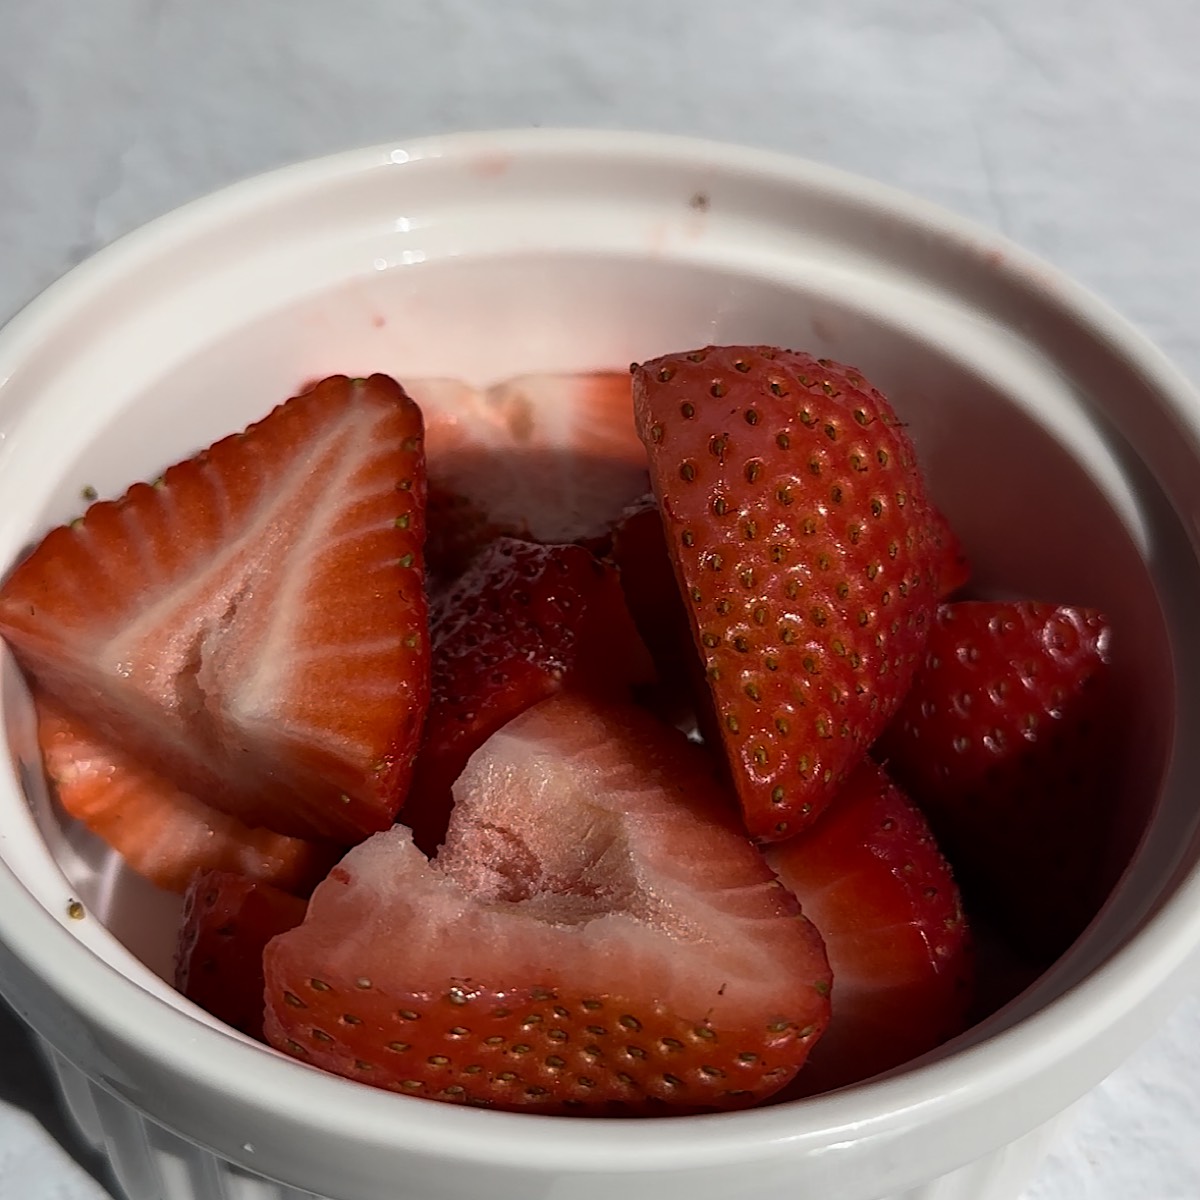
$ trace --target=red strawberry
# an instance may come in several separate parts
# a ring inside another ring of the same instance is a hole
[[[454,380],[413,380],[406,387],[423,410],[426,422],[430,493],[428,558],[432,571],[451,578],[464,568],[474,552],[502,533],[546,543],[566,543],[601,535],[624,506],[647,489],[645,454],[634,429],[628,376],[623,372],[585,375],[539,375],[516,378],[482,391]]]
[[[900,704],[923,648],[937,595],[940,519],[927,498],[912,446],[884,397],[849,368],[790,351],[729,346],[667,356],[633,369],[637,424],[646,446],[678,580],[685,594],[747,826],[754,837],[771,841],[794,835],[813,822]]]
[[[188,795],[111,746],[53,700],[35,696],[40,746],[47,774],[64,809],[117,851],[131,869],[170,891],[183,892],[197,871],[211,868],[228,871],[305,895],[331,868],[341,855],[333,848],[250,827]]]
[[[444,838],[452,802],[450,788],[471,756],[497,730],[526,709],[567,686],[627,696],[630,686],[653,678],[653,668],[626,611],[615,571],[597,561],[587,549],[572,545],[543,546],[502,537],[482,552],[458,582],[435,606],[431,627],[432,653],[431,699],[423,745],[402,819],[412,827],[417,845],[431,855]]]
[[[941,605],[913,689],[875,751],[896,778],[926,810],[971,899],[1004,925],[1023,946],[1051,958],[1071,943],[1094,914],[1098,903],[1097,857],[1107,809],[1108,743],[1105,688],[1111,631],[1106,618],[1093,610],[1040,603],[975,601]]]
[[[391,823],[407,784],[427,699],[428,653],[422,563],[424,488],[421,414],[393,380],[374,375],[370,380],[331,379],[274,410],[265,419],[166,472],[155,485],[135,484],[119,501],[94,504],[80,521],[52,531],[0,588],[0,632],[41,689],[119,748],[185,791],[247,823],[295,836],[352,842]]]
[[[807,1095],[851,1084],[888,1070],[929,1051],[964,1029],[971,998],[971,947],[958,889],[923,816],[898,790],[879,767],[867,760],[858,767],[840,794],[813,827],[797,838],[767,848],[766,859],[822,934],[833,973],[832,1012],[828,1030],[788,1094]]]
[[[827,1020],[830,975],[819,937],[737,826],[701,748],[637,708],[597,707],[564,693],[529,710],[491,738],[456,784],[456,809],[445,847],[433,864],[415,850],[402,827],[353,849],[315,893],[305,925],[273,941],[266,952],[267,1038],[276,1048],[356,1080],[416,1096],[553,1113],[633,1115],[745,1107],[779,1090],[793,1077]]]
[[[938,597],[946,598],[963,588],[971,578],[970,565],[962,545],[950,524],[940,511],[934,511],[933,538],[938,548],[936,563]]]
[[[646,495],[628,507],[616,522],[612,535],[611,556],[618,569],[621,586],[629,612],[663,679],[677,679],[688,674],[693,663],[699,661],[691,637],[686,609],[676,583],[657,503],[653,495]]]
[[[709,695],[703,664],[693,642],[687,611],[677,585],[658,506],[653,495],[644,496],[626,509],[616,523],[611,537],[610,556],[616,565],[627,607],[657,669],[659,682],[642,693],[643,702],[669,722],[690,731],[697,729],[714,748],[720,745],[720,731]]]
[[[263,1041],[264,990],[263,951],[270,939],[300,924],[306,912],[305,901],[261,882],[222,870],[205,870],[195,876],[185,895],[183,920],[177,947],[175,985],[183,994],[212,1015],[248,1035]]]

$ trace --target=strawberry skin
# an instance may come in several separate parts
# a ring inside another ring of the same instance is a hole
[[[922,664],[910,693],[874,753],[925,810],[961,878],[969,900],[1002,925],[1021,949],[1049,960],[1067,947],[1089,922],[1099,904],[1098,857],[1108,804],[1110,727],[1107,694],[1111,631],[1107,618],[1095,610],[1033,602],[964,601],[939,607]]]
[[[431,697],[424,740],[401,819],[412,828],[416,845],[431,855],[444,838],[452,804],[450,788],[471,756],[498,729],[531,706],[566,687],[627,697],[630,686],[653,679],[652,665],[625,608],[616,572],[579,545],[540,545],[501,536],[479,555],[453,588],[435,604],[431,624],[432,658]]]
[[[824,937],[833,977],[831,1024],[787,1095],[810,1095],[855,1083],[895,1067],[932,1049],[965,1029],[972,995],[973,964],[970,939],[957,885],[923,815],[868,758],[853,772],[845,787],[813,827],[796,838],[766,848],[766,859]]]
[[[334,848],[250,827],[183,792],[110,745],[53,700],[35,695],[39,742],[48,779],[63,809],[115,849],[130,868],[166,890],[183,893],[198,870],[221,869],[298,894],[306,894],[324,877],[340,856]]]
[[[747,827],[755,838],[770,842],[793,836],[815,820],[888,721],[906,692],[927,637],[940,582],[940,519],[927,497],[912,445],[885,399],[852,369],[796,352],[757,347],[714,347],[660,358],[633,368],[634,413],[645,445],[679,585],[685,595]]]
[[[432,864],[414,848],[404,828],[376,836],[350,852],[314,894],[305,924],[270,943],[266,952],[267,1038],[276,1048],[350,1078],[414,1096],[545,1113],[645,1115],[743,1108],[779,1090],[793,1078],[827,1021],[830,977],[820,938],[739,828],[702,749],[637,708],[591,704],[564,692],[521,714],[476,753],[455,788],[456,804],[446,844]]]
[[[406,387],[425,414],[430,497],[428,555],[431,573],[452,580],[479,550],[501,534],[549,544],[588,540],[602,534],[625,505],[647,489],[645,455],[633,425],[629,378],[625,372],[598,372],[590,374],[547,374],[520,376],[481,390],[448,378],[406,380]]]
[[[186,792],[246,823],[293,836],[350,843],[391,823],[406,788],[428,695],[428,643],[422,557],[425,492],[421,413],[396,383],[378,374],[365,381],[334,377],[273,410],[265,419],[171,469],[154,485],[135,484],[119,501],[96,503],[81,520],[51,532],[0,588],[0,631],[40,690],[89,723],[98,735]]]
[[[270,939],[299,925],[306,911],[305,901],[262,882],[221,870],[204,870],[195,876],[185,894],[183,918],[176,953],[175,986],[188,998],[214,1016],[250,1036],[263,1040],[264,991],[263,952]]]

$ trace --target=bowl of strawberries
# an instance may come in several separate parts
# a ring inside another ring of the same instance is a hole
[[[0,783],[0,989],[35,1031],[79,1134],[106,1154],[129,1200],[518,1196],[773,1197],[811,1190],[853,1200],[1011,1200],[1027,1180],[1063,1111],[1123,1058],[1181,993],[1200,934],[1195,750],[1180,733],[1196,713],[1200,400],[1167,362],[1096,300],[999,239],[886,188],[762,152],[650,136],[540,132],[454,136],[355,152],[256,178],[145,227],[70,273],[0,333],[0,627],[6,760]]]

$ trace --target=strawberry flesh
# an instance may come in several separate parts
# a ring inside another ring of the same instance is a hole
[[[473,758],[455,787],[456,806],[445,846],[432,864],[416,850],[401,826],[352,850],[314,894],[305,924],[273,941],[266,951],[267,1037],[280,1050],[350,1078],[414,1096],[547,1113],[636,1115],[745,1108],[789,1083],[827,1022],[830,977],[820,938],[738,827],[700,747],[632,706],[600,706],[563,693],[529,710],[498,732]]]
[[[767,842],[793,836],[814,821],[897,709],[923,651],[938,592],[941,556],[940,519],[927,497],[913,447],[885,399],[852,369],[799,353],[758,347],[714,347],[654,360],[633,369],[635,415],[647,452],[677,578],[689,610],[693,636],[703,659],[724,745],[749,832]]]
[[[627,608],[657,668],[658,682],[640,691],[638,700],[670,723],[697,735],[720,756],[721,735],[701,660],[691,634],[688,614],[676,582],[663,524],[654,495],[646,495],[625,510],[613,528],[608,553],[617,568]]]
[[[653,678],[652,665],[625,608],[616,572],[577,545],[538,545],[502,536],[482,552],[449,592],[435,604],[431,624],[432,658],[431,698],[422,747],[401,819],[412,828],[416,845],[431,855],[444,838],[452,804],[451,787],[472,754],[497,730],[531,706],[567,687],[628,697],[629,687]]]
[[[185,894],[183,919],[176,954],[175,986],[189,999],[225,1023],[261,1041],[263,1037],[264,996],[263,951],[270,939],[298,925],[305,918],[305,901],[262,882],[222,870],[206,870],[196,874]]]
[[[431,573],[452,580],[479,550],[503,534],[549,544],[584,541],[601,536],[623,507],[647,489],[645,455],[633,425],[629,378],[626,373],[600,372],[592,374],[549,374],[521,376],[482,390],[448,378],[406,380],[408,391],[422,408],[426,421],[430,503],[428,556]]]
[[[0,632],[40,689],[110,743],[189,794],[248,824],[298,837],[353,842],[391,824],[406,788],[428,697],[428,647],[422,560],[425,491],[421,413],[394,381],[375,375],[366,381],[334,377],[277,408],[260,422],[167,471],[155,485],[135,484],[119,501],[95,503],[79,521],[52,531],[0,588]]]
[[[131,869],[166,890],[183,893],[198,870],[221,869],[295,893],[305,895],[324,877],[340,855],[335,848],[250,827],[188,795],[115,748],[51,699],[35,696],[39,742],[47,777],[62,808],[116,850]]]
[[[856,768],[846,786],[813,827],[793,840],[767,847],[766,859],[823,936],[834,977],[830,1026],[787,1096],[809,1095],[855,1083],[893,1068],[931,1050],[964,1029],[972,996],[973,953],[958,888],[923,815],[869,759]]]
[[[926,812],[960,877],[969,900],[1007,931],[1016,946],[1044,961],[1052,960],[1078,936],[1098,908],[1098,856],[1110,806],[1112,731],[1107,693],[1111,630],[1105,616],[1092,609],[1032,602],[967,601],[940,606],[914,687],[874,752]]]

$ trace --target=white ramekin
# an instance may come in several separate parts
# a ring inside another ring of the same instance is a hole
[[[387,1094],[315,1072],[221,1028],[165,985],[174,903],[128,877],[90,838],[60,825],[41,784],[27,700],[11,661],[4,659],[0,708],[11,752],[0,769],[0,987],[43,1040],[67,1105],[86,1140],[107,1153],[131,1200],[373,1200],[385,1196],[511,1200],[657,1200],[663,1193],[705,1200],[835,1194],[841,1200],[1011,1200],[1026,1182],[1058,1115],[1121,1060],[1179,998],[1200,933],[1199,746],[1175,735],[1200,714],[1200,551],[1200,399],[1160,355],[1092,297],[999,239],[884,187],[767,153],[642,135],[524,132],[449,137],[356,152],[274,173],[192,205],[120,241],[52,287],[0,333],[0,567],[53,524],[78,513],[84,486],[109,495],[256,417],[311,377],[331,372],[461,376],[481,383],[526,371],[609,367],[690,344],[752,340],[802,346],[856,363],[891,393],[911,424],[939,499],[964,536],[982,585],[1106,606],[1117,624],[1127,715],[1126,800],[1113,872],[1129,861],[1113,898],[1078,945],[1019,999],[924,1063],[838,1095],[728,1116],[633,1122],[558,1120],[455,1108]]]

